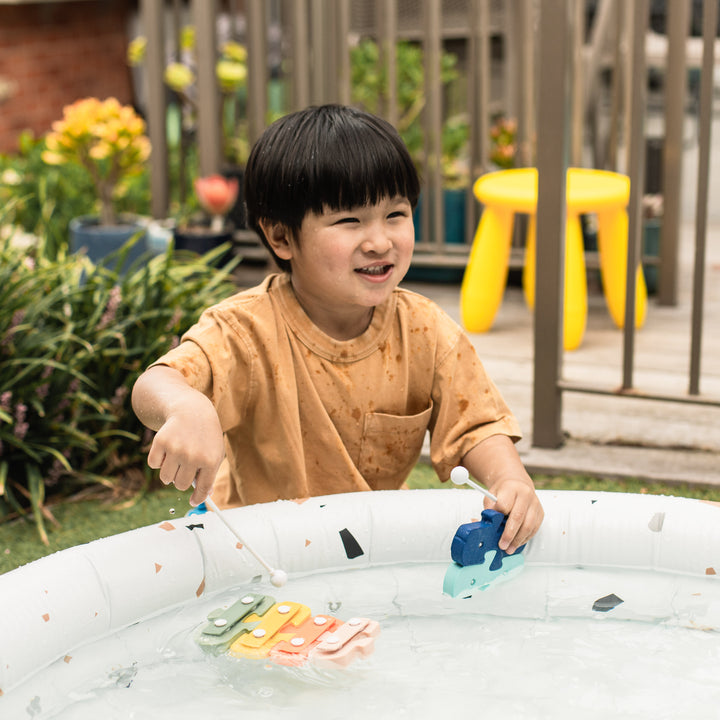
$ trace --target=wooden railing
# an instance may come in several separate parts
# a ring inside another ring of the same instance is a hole
[[[423,199],[415,264],[464,267],[480,211],[472,193],[472,181],[489,169],[489,133],[492,120],[500,114],[517,119],[516,165],[538,165],[542,211],[538,213],[537,304],[535,314],[535,384],[533,444],[552,448],[562,443],[561,400],[563,392],[600,392],[598,388],[563,383],[560,315],[564,222],[564,170],[570,165],[615,170],[629,175],[631,184],[628,268],[641,259],[642,211],[646,164],[647,58],[664,69],[662,158],[664,210],[659,267],[658,303],[676,304],[680,217],[682,126],[688,98],[686,83],[689,67],[695,65],[701,74],[698,120],[701,159],[709,158],[717,2],[705,0],[703,58],[687,53],[689,0],[672,0],[669,5],[665,54],[648,51],[648,0],[599,0],[591,17],[585,2],[574,0],[375,0],[249,0],[219,4],[217,0],[140,0],[142,31],[148,39],[144,97],[153,150],[152,206],[155,217],[166,215],[170,194],[165,124],[168,94],[163,82],[163,67],[174,51],[181,16],[195,25],[198,94],[196,139],[200,174],[221,170],[220,94],[215,79],[219,18],[231,28],[230,34],[246,45],[248,54],[247,111],[248,141],[254,141],[268,122],[270,80],[280,81],[284,91],[283,112],[323,102],[352,103],[350,51],[360,38],[371,37],[378,43],[389,80],[387,92],[379,99],[378,112],[398,124],[397,44],[401,39],[418,43],[423,50],[425,80],[421,111]],[[461,112],[468,121],[465,194],[465,232],[458,242],[446,237],[443,198],[442,137],[444,124],[452,112]],[[678,399],[717,403],[700,395],[704,253],[709,168],[702,161],[698,174],[697,243],[688,395]],[[461,80],[457,96],[450,98],[440,79],[442,51],[450,50],[458,56]],[[633,389],[634,337],[633,322],[625,323],[621,388]],[[634,274],[627,276],[628,317],[634,317]],[[510,267],[522,264],[521,247],[515,247]],[[596,266],[598,258],[588,251],[588,267]],[[243,239],[250,247],[256,239],[246,231]]]

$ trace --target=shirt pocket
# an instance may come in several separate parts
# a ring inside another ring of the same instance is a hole
[[[432,413],[432,402],[429,407],[417,415],[402,416],[379,413],[366,413],[365,417],[358,464],[358,470],[371,488],[375,490],[388,489],[398,489],[406,479],[419,458]]]

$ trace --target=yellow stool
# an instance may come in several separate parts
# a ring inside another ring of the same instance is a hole
[[[627,176],[612,172],[588,169],[570,168],[567,173],[566,200],[567,211],[564,316],[564,346],[566,350],[576,349],[582,341],[587,318],[587,282],[580,214],[596,213],[598,220],[598,245],[602,283],[609,313],[617,326],[622,328],[624,324],[628,229],[627,205],[629,198],[630,182]],[[526,213],[530,216],[526,244],[523,284],[526,301],[531,309],[535,305],[535,245],[537,193],[537,169],[523,168],[489,173],[479,178],[473,188],[476,198],[485,205],[474,239],[461,288],[461,315],[464,326],[469,332],[485,332],[490,329],[500,305],[507,280],[514,212]],[[637,268],[635,327],[641,327],[644,322],[647,306],[647,291],[642,269]]]

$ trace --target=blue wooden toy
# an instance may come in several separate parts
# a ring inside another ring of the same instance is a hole
[[[443,584],[443,593],[454,597],[484,590],[494,583],[507,579],[521,570],[524,564],[524,558],[521,554],[526,545],[521,546],[511,555],[500,549],[498,544],[504,530],[507,518],[502,512],[486,508],[481,515],[481,520],[461,525],[456,532],[451,545],[451,555],[453,562],[446,572]]]
[[[448,568],[444,577],[443,586],[443,593],[452,597],[467,597],[478,591],[484,591],[492,585],[509,579],[522,570],[524,563],[524,558],[522,554],[516,554],[505,557],[499,570],[490,570],[491,563],[476,565],[461,566],[453,562]]]
[[[454,562],[462,566],[474,565],[484,563],[486,553],[492,550],[497,551],[492,562],[490,569],[497,570],[501,567],[503,559],[508,557],[508,553],[500,549],[498,544],[504,530],[507,518],[503,513],[490,509],[484,509],[481,515],[482,520],[461,525],[456,532],[451,545],[451,556]],[[525,544],[516,550],[515,554],[522,552]]]

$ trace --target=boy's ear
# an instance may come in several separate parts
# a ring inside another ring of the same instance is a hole
[[[290,232],[287,227],[282,224],[263,219],[258,221],[261,228],[270,246],[278,257],[284,260],[292,260],[294,243]]]

